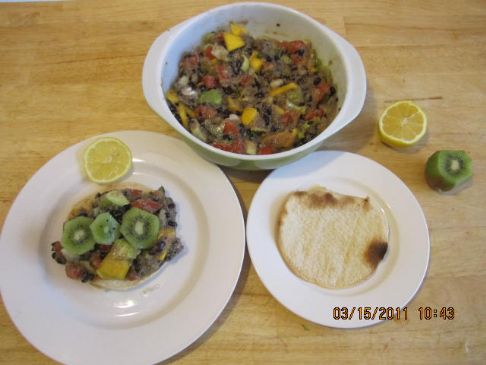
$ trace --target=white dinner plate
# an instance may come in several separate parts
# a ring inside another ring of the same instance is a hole
[[[326,326],[342,328],[352,328],[368,326],[380,322],[382,318],[390,318],[397,315],[404,316],[403,308],[417,292],[425,276],[429,260],[429,238],[427,224],[422,210],[414,196],[401,180],[384,167],[369,159],[352,153],[333,151],[315,152],[296,162],[273,171],[263,182],[254,196],[249,212],[247,223],[247,239],[250,256],[257,272],[264,285],[279,302],[294,313],[310,321]],[[363,197],[368,196],[381,206],[387,217],[390,229],[388,252],[372,276],[355,287],[335,290],[325,289],[304,281],[294,275],[286,265],[279,252],[275,238],[277,216],[287,195],[294,191],[307,189],[316,185],[320,185],[339,193]],[[368,318],[374,314],[374,319]]]
[[[80,153],[90,140],[79,143],[58,154],[38,171],[19,193],[5,221],[0,244],[1,290],[6,308],[19,331],[40,351],[59,362],[71,364],[152,364],[168,358],[187,347],[208,329],[225,307],[236,285],[241,269],[245,247],[244,222],[240,205],[232,185],[218,167],[204,160],[181,141],[156,133],[136,131],[126,131],[107,134],[122,139],[132,149],[134,165],[133,172],[124,182],[136,182],[155,189],[163,184],[168,195],[174,199],[177,209],[178,234],[185,247],[178,258],[165,264],[157,275],[139,287],[126,291],[107,291],[66,278],[63,266],[58,264],[51,258],[50,243],[61,238],[62,225],[73,203],[99,190],[98,186],[83,178],[78,160]]]

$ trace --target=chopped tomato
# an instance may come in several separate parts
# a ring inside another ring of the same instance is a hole
[[[273,151],[272,147],[268,146],[261,146],[258,150],[258,154],[264,155],[267,154],[272,154],[273,152]]]
[[[236,124],[228,120],[225,120],[224,128],[223,133],[227,135],[233,136],[239,136],[240,132],[239,133],[239,129],[236,125]]]
[[[147,211],[151,213],[154,213],[159,210],[162,206],[163,205],[159,202],[155,201],[151,199],[139,199],[131,203],[131,206],[137,208]]]
[[[297,40],[288,42],[285,41],[281,42],[281,46],[290,53],[294,53],[300,51],[300,50],[304,50],[306,49],[306,45],[303,41]]]
[[[220,143],[214,142],[212,145],[217,148],[228,152],[241,153],[243,153],[245,148],[244,147],[244,143],[241,139],[237,139],[230,143]]]
[[[299,117],[299,113],[298,112],[293,110],[288,110],[290,111],[286,111],[280,118],[280,120],[283,124],[288,126],[297,122]]]
[[[124,190],[125,194],[127,198],[130,202],[138,199],[141,198],[143,191],[138,189],[131,189],[129,188]]]
[[[220,84],[224,87],[229,85],[231,81],[231,76],[228,67],[223,64],[218,64],[216,67],[216,71],[218,75],[218,79]]]
[[[196,107],[194,111],[199,118],[206,119],[210,119],[216,116],[218,114],[217,113],[216,109],[210,106],[205,105],[201,105],[197,107]]]
[[[311,120],[317,118],[319,118],[323,116],[324,112],[322,109],[311,109],[313,110],[309,110],[305,115],[304,118],[306,121]]]
[[[204,77],[203,75],[202,81],[205,87],[209,89],[215,88],[217,84],[217,81],[215,77],[210,75],[205,75]]]
[[[72,279],[79,280],[84,275],[86,271],[85,267],[81,264],[77,262],[68,262],[65,266],[65,271],[67,276]]]
[[[274,150],[287,149],[292,147],[295,141],[295,134],[289,131],[283,131],[267,135],[262,138],[262,143],[267,146],[271,146]]]
[[[199,62],[199,56],[196,54],[191,54],[184,57],[181,62],[181,66],[184,70],[189,71],[195,70],[198,66]]]
[[[242,86],[246,86],[250,85],[253,81],[253,77],[251,75],[247,74],[243,74],[240,78],[240,85]]]
[[[207,47],[206,47],[204,51],[204,55],[210,60],[211,60],[215,59],[215,57],[212,53],[212,48],[213,47],[209,46]]]
[[[318,103],[323,99],[325,95],[329,94],[331,86],[327,83],[323,82],[321,82],[313,89],[312,90],[311,94],[313,103],[317,104]]]

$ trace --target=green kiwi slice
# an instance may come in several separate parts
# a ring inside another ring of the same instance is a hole
[[[95,241],[89,226],[93,223],[93,219],[83,216],[79,216],[66,222],[63,227],[63,233],[61,243],[64,249],[69,253],[73,255],[81,255],[93,249],[95,244]]]
[[[130,208],[123,216],[120,230],[125,239],[136,248],[143,249],[150,248],[156,243],[160,228],[160,223],[157,216],[146,211],[136,208]]]
[[[436,151],[427,161],[425,172],[426,179],[429,185],[433,188],[440,191],[449,191],[462,185],[468,181],[472,176],[472,161],[465,151],[447,150]]]
[[[106,212],[98,215],[93,222],[89,226],[94,239],[97,243],[104,244],[112,244],[120,235],[120,225],[110,213]]]

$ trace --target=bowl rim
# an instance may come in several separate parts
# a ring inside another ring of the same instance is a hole
[[[160,86],[162,106],[171,118],[164,117],[164,120],[191,142],[211,153],[214,153],[222,157],[232,159],[237,159],[241,161],[267,161],[285,159],[314,149],[319,147],[323,140],[333,134],[325,135],[330,126],[337,120],[340,115],[344,114],[345,106],[350,103],[348,95],[350,91],[349,86],[349,81],[350,67],[346,58],[342,56],[345,52],[340,42],[335,38],[340,36],[329,28],[308,15],[289,7],[278,4],[263,2],[239,2],[215,7],[194,16],[173,26],[168,30],[169,34],[165,42],[165,49],[169,48],[172,43],[193,24],[198,22],[218,12],[241,7],[251,7],[273,9],[291,14],[301,18],[315,28],[332,43],[335,48],[343,66],[345,79],[346,91],[340,109],[328,127],[311,140],[302,145],[283,151],[270,154],[243,154],[221,150],[197,138],[180,124],[170,109],[161,84]],[[159,54],[160,66],[160,74],[161,80],[165,64],[164,60],[168,52],[163,51]],[[348,121],[344,121],[345,125]]]

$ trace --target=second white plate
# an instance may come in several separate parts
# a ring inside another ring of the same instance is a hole
[[[385,308],[385,318],[391,317],[392,313],[404,315],[402,308],[408,303],[418,290],[425,276],[428,266],[430,245],[427,225],[422,209],[412,193],[399,178],[379,164],[369,159],[352,153],[332,151],[322,151],[313,153],[297,162],[273,171],[260,186],[252,201],[247,220],[247,240],[250,256],[257,272],[264,285],[279,302],[297,315],[316,323],[332,327],[351,328],[368,326],[380,322],[380,315]],[[275,239],[275,231],[278,214],[287,195],[293,191],[307,189],[315,185],[320,185],[339,193],[364,197],[369,196],[383,208],[390,225],[389,251],[371,278],[354,287],[336,290],[324,289],[300,279],[291,272],[280,255]],[[375,319],[364,319],[364,307],[369,307]]]

